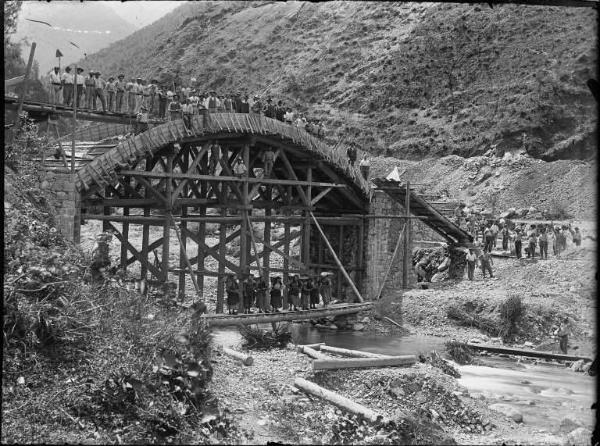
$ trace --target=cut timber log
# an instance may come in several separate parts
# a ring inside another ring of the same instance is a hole
[[[328,390],[302,378],[297,377],[294,382],[294,386],[309,394],[323,399],[335,405],[340,408],[352,413],[360,415],[372,422],[387,421],[382,415],[343,396]]]
[[[574,361],[583,360],[590,363],[592,359],[588,357],[583,357],[571,355],[559,354],[548,352],[521,349],[481,344],[476,344],[468,343],[465,345],[474,350],[484,350],[493,353],[497,353],[522,356],[533,357],[547,359],[552,359],[568,361]]]
[[[347,349],[334,347],[323,345],[321,345],[320,350],[325,352],[332,353],[344,356],[359,358],[389,358],[389,355],[384,355],[356,350]]]
[[[304,347],[308,347],[313,349],[316,350],[320,350],[320,347],[325,344],[323,343],[318,343],[314,344],[298,345],[297,346],[297,352],[302,353],[303,353],[303,349]]]
[[[323,360],[332,359],[326,355],[322,354],[315,350],[309,347],[305,346],[303,347],[302,348],[302,353],[303,353],[309,356],[314,359],[321,359]]]
[[[223,351],[225,354],[234,358],[241,361],[245,366],[249,366],[253,364],[253,358],[250,356],[240,352],[224,347],[223,346]]]
[[[355,368],[378,367],[414,365],[416,361],[416,355],[405,355],[403,356],[392,356],[380,358],[364,358],[342,359],[317,359],[313,361],[313,371],[328,369]]]

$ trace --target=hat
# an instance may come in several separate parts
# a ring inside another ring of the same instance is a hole
[[[52,69],[57,70],[57,69],[60,70],[60,67],[56,66]]]
[[[65,69],[65,71],[71,71],[71,67],[70,66],[66,66]]]
[[[77,72],[81,72],[85,71],[83,68],[79,67],[77,68]]]
[[[102,73],[99,71],[94,71],[94,74],[98,74],[98,75]]]
[[[140,108],[140,110],[147,110],[147,109],[143,104]]]
[[[259,99],[259,96],[255,95],[254,98],[255,99]]]
[[[137,77],[136,80],[138,80],[142,81],[143,79],[141,77]]]
[[[109,81],[114,80],[114,77],[109,77],[108,79]]]
[[[189,80],[192,82],[196,82],[196,78],[194,77],[193,77]]]
[[[334,275],[333,274],[332,272],[321,272],[320,275],[321,277],[325,277],[330,275]]]
[[[159,82],[155,79],[151,79],[151,81],[149,82],[153,83],[157,83]]]
[[[272,101],[271,97],[268,97],[266,101],[268,102],[272,102]]]

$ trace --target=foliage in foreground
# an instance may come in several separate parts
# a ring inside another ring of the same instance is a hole
[[[455,341],[449,341],[445,343],[446,351],[451,358],[460,365],[469,364],[473,361],[473,353],[471,349],[465,344],[461,342]]]
[[[447,361],[442,358],[437,352],[434,350],[428,354],[422,355],[424,354],[419,354],[419,361],[423,363],[427,363],[442,370],[446,374],[456,378],[460,378],[461,376],[460,372]]]
[[[266,350],[274,348],[284,348],[292,341],[292,335],[289,324],[285,324],[281,325],[277,325],[272,331],[265,330],[249,325],[239,325],[238,329],[244,340],[243,347],[249,349]]]

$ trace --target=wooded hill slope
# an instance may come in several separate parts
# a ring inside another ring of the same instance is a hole
[[[482,154],[496,144],[500,149],[520,148],[523,131],[532,140],[531,155],[547,160],[576,158],[585,159],[595,155],[596,105],[585,81],[596,76],[596,13],[593,9],[507,5],[467,4],[384,2],[195,2],[184,4],[167,16],[88,58],[82,65],[109,73],[160,77],[178,75],[185,83],[194,75],[208,88],[225,93],[238,90],[272,95],[311,117],[326,119],[330,139],[346,135],[372,153],[411,159],[454,154],[468,157]]]

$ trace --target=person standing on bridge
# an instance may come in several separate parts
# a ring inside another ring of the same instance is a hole
[[[548,255],[548,237],[546,232],[546,228],[542,228],[539,236],[538,241],[540,253],[540,259],[546,259],[547,261]]]
[[[101,78],[101,73],[98,71],[96,71],[95,74],[94,84],[96,97],[99,97],[102,107],[102,112],[106,114],[106,101],[104,93],[106,86],[106,81]]]
[[[91,110],[91,111],[95,110],[96,106],[95,85],[95,81],[94,77],[95,71],[91,70],[87,73],[89,73],[89,77],[85,79],[85,86],[86,106],[87,110]]]
[[[363,156],[359,164],[359,167],[361,174],[365,180],[369,180],[370,165],[370,161],[368,158],[367,154],[363,154]]]
[[[314,278],[309,278],[309,283],[308,283],[310,298],[310,308],[313,309],[317,309],[317,305],[319,304],[319,287],[315,280],[312,279]]]
[[[271,176],[272,171],[274,162],[274,153],[271,147],[267,147],[266,151],[264,153],[263,151],[264,173],[264,178],[270,178]]]
[[[284,122],[290,125],[294,122],[294,114],[291,108],[289,107],[288,106],[284,115]]]
[[[348,164],[353,168],[357,158],[357,152],[356,148],[352,142],[347,149]]]
[[[166,91],[165,87],[163,85],[159,86],[157,91],[158,103],[158,117],[161,119],[165,119],[166,115],[167,105],[167,98]]]
[[[210,145],[209,172],[213,177],[216,173],[217,165],[218,165],[221,153],[221,147],[216,141],[212,141]]]
[[[151,107],[150,104],[151,88],[151,84],[144,80],[143,82],[142,80],[142,89],[143,99],[142,104],[150,111]]]
[[[240,102],[240,113],[244,113],[248,114],[250,111],[250,105],[248,101],[249,99],[247,95],[246,94]]]
[[[268,290],[267,280],[264,276],[259,278],[256,288],[256,305],[259,313],[269,313],[269,305],[267,296]]]
[[[332,286],[330,278],[330,273],[323,272],[320,279],[319,286],[319,292],[323,300],[323,305],[326,309],[332,300]]]
[[[280,312],[279,308],[281,308],[283,304],[282,303],[282,290],[283,286],[281,277],[278,276],[272,279],[272,285],[270,293],[272,310],[275,312]]]
[[[194,109],[193,111],[193,106],[189,98],[185,99],[185,103],[182,106],[183,122],[186,130],[191,136],[192,126],[192,120]]]
[[[263,105],[258,96],[254,96],[252,105],[251,106],[251,111],[253,115],[261,115],[263,110]]]
[[[521,230],[517,228],[515,232],[514,241],[515,248],[515,252],[517,259],[521,259],[522,255],[522,237]]]
[[[301,302],[302,310],[308,310],[310,303],[310,294],[312,287],[311,279],[307,276],[303,276],[301,279]]]
[[[293,306],[293,311],[299,311],[300,302],[299,301],[300,292],[301,288],[301,284],[299,280],[297,275],[293,275],[291,280],[288,286],[289,291],[288,295],[289,297],[290,305]]]
[[[181,105],[179,101],[179,97],[178,95],[174,95],[173,97],[173,101],[169,104],[169,121],[173,121],[179,119],[181,119]]]
[[[123,98],[125,90],[126,85],[124,81],[124,75],[119,73],[117,80],[114,84],[116,96],[115,101],[115,110],[118,114],[123,112]]]
[[[226,282],[227,302],[229,314],[237,314],[238,310],[239,299],[239,295],[240,287],[238,282],[233,274],[227,275]]]
[[[281,122],[284,122],[284,118],[286,110],[285,106],[281,100],[279,100],[276,107],[275,114],[276,119]]]
[[[106,83],[106,91],[107,103],[108,111],[115,112],[115,107],[116,103],[115,99],[116,95],[116,83],[114,77],[109,77]]]
[[[143,104],[144,94],[143,79],[138,77],[135,84],[134,83],[135,99],[135,106],[134,113],[138,113],[140,109]]]
[[[127,82],[126,87],[127,109],[128,114],[133,115],[135,111],[135,106],[136,94],[135,87],[136,83],[134,78],[131,78],[129,82]]]
[[[85,80],[83,75],[84,69],[78,66],[77,71],[77,75],[75,81],[77,85],[76,103],[78,108],[82,106],[83,102],[82,100],[84,91],[84,82]]]
[[[233,107],[233,101],[231,97],[231,95],[226,95],[223,100],[224,112],[228,113],[232,113],[234,112]]]
[[[252,275],[250,275],[243,281],[242,292],[244,314],[251,314],[251,308],[254,304],[256,294],[254,279]]]
[[[73,91],[73,74],[71,74],[71,67],[67,66],[64,73],[62,74],[61,79],[63,91],[63,103],[65,106],[72,107]]]
[[[206,100],[206,107],[209,111],[209,113],[215,113],[217,112],[218,104],[218,100],[216,96],[216,92],[212,91],[210,91],[208,96]]]
[[[60,69],[59,67],[54,67],[53,71],[50,73],[49,78],[50,86],[49,84],[50,99],[50,103],[54,106],[59,105],[61,102],[60,92],[62,87],[61,78],[59,73]]]

